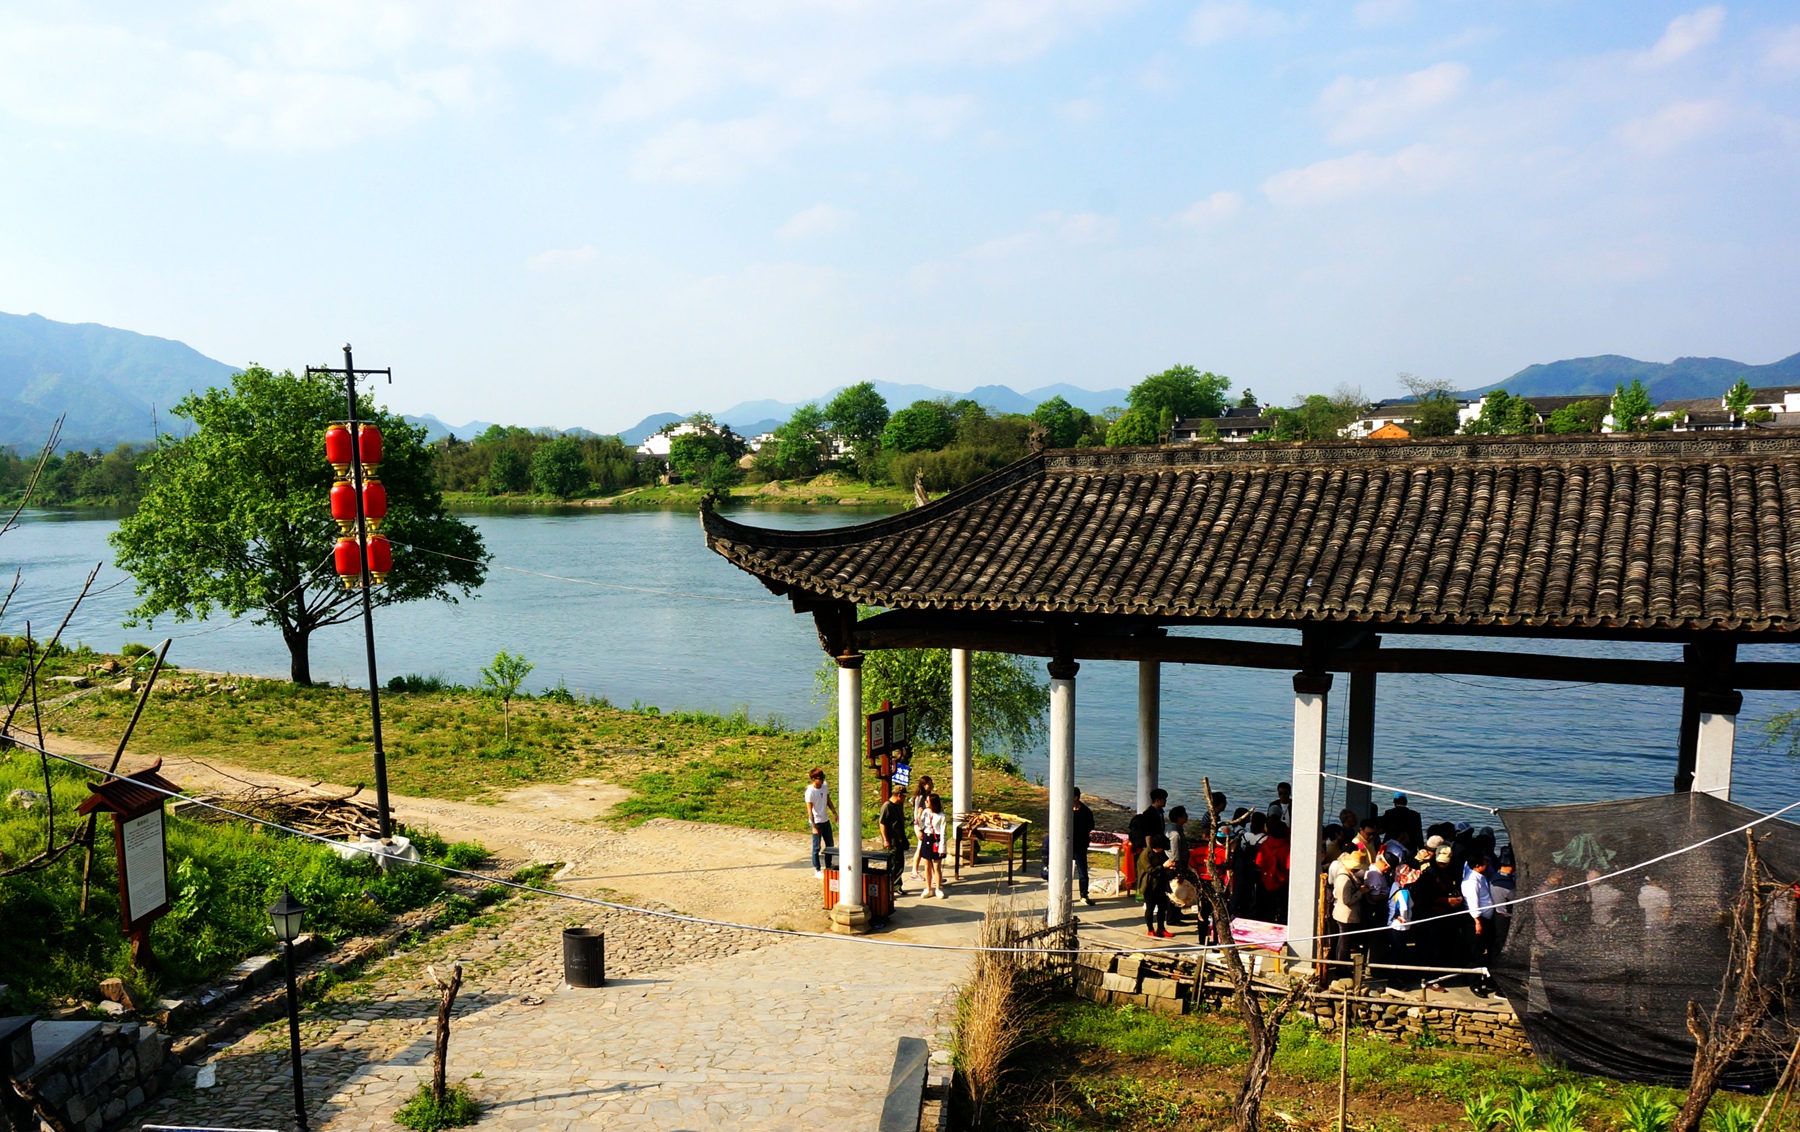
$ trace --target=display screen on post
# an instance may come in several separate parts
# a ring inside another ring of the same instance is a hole
[[[167,893],[164,844],[164,816],[160,807],[153,812],[121,823],[122,853],[126,874],[127,916],[133,924],[167,904]]]

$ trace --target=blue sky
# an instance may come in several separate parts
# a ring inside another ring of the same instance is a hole
[[[1179,361],[1226,373],[1274,400],[1347,383],[1384,396],[1402,370],[1473,386],[1555,358],[1617,352],[1660,361],[1691,353],[1765,363],[1800,349],[1800,9],[1791,4],[1205,0],[1199,4],[1084,0],[437,2],[236,0],[192,5],[13,1],[0,6],[0,308],[177,337],[222,360],[299,367],[351,339],[364,363],[395,366],[392,406],[442,416],[617,429],[652,411],[715,408],[759,396],[799,399],[862,377],[964,388],[978,384],[1120,386]]]

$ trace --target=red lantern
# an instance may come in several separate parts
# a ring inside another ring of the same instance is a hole
[[[342,532],[347,534],[354,531],[356,522],[355,490],[347,480],[340,480],[333,485],[330,494],[330,505],[332,517],[338,524]]]
[[[382,435],[378,427],[371,424],[361,424],[359,428],[361,462],[365,469],[379,465],[383,459]]]
[[[363,486],[363,499],[364,515],[370,531],[378,531],[387,512],[387,497],[384,486],[378,481],[370,479]]]
[[[332,423],[325,432],[325,445],[327,460],[335,469],[337,476],[341,479],[347,476],[353,460],[351,435],[347,425],[340,423]]]
[[[383,584],[393,569],[391,546],[387,538],[378,535],[369,537],[368,550],[370,573],[375,584]]]
[[[336,571],[347,588],[354,588],[360,584],[361,570],[361,557],[357,540],[353,538],[339,538],[335,544],[334,557]]]

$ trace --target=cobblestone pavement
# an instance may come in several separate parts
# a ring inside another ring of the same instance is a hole
[[[424,968],[461,959],[466,975],[451,1038],[450,1078],[464,1080],[486,1109],[480,1127],[511,1129],[873,1129],[885,1095],[898,1038],[919,1035],[941,1049],[956,988],[970,966],[966,953],[864,948],[831,939],[780,937],[683,925],[541,897],[505,903],[491,916],[393,957],[305,1011],[303,1035],[311,1127],[343,1132],[393,1129],[392,1113],[429,1073],[436,997]],[[145,1123],[190,1123],[288,1129],[293,1125],[285,1027],[271,1025],[213,1056],[216,1087],[183,1089],[141,1115]],[[608,987],[583,991],[561,987],[560,929],[578,922],[600,927],[606,934]],[[970,894],[923,908],[911,935],[924,939],[967,939],[986,897]]]

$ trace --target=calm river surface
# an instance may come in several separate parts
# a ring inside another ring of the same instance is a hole
[[[738,709],[807,726],[829,711],[814,692],[821,652],[810,621],[706,549],[696,515],[676,512],[611,513],[574,510],[469,514],[499,564],[637,589],[590,587],[495,568],[477,597],[458,604],[420,603],[376,613],[381,678],[403,673],[436,674],[466,684],[500,648],[523,654],[538,665],[527,684],[535,690],[564,681],[572,690],[670,708]],[[1376,780],[1492,806],[1586,801],[1667,792],[1672,778],[1680,695],[1674,690],[1423,676],[1382,676],[1378,699]],[[67,635],[104,649],[176,635],[170,659],[186,667],[285,677],[288,661],[277,630],[248,624],[158,622],[154,629],[121,627],[134,601],[131,579],[115,568],[106,541],[118,520],[88,512],[36,512],[0,541],[0,566],[24,568],[25,581],[0,631],[20,634],[28,617],[39,635],[52,630],[95,562],[106,562],[91,595]],[[1164,671],[1163,781],[1178,801],[1192,801],[1204,771],[1238,803],[1265,803],[1291,763],[1292,692],[1288,673],[1170,665]],[[1128,802],[1134,797],[1135,664],[1086,662],[1078,680],[1077,781],[1084,790]],[[1800,764],[1767,746],[1755,721],[1800,703],[1800,694],[1751,692],[1740,720],[1734,799],[1766,811],[1800,798]],[[359,622],[314,634],[314,678],[362,686],[366,677]],[[868,520],[872,511],[757,511],[737,513],[742,521],[788,528],[816,528]],[[1331,758],[1342,772],[1347,680],[1342,676],[1332,698]],[[1429,817],[1484,822],[1479,813],[1414,800]],[[1610,647],[1612,654],[1677,660],[1676,646]],[[1497,647],[1598,654],[1609,646],[1517,643]],[[1800,659],[1794,645],[1745,649],[1744,659]],[[1028,774],[1044,773],[1042,750],[1024,753]],[[1469,648],[1468,640],[1419,638],[1418,644]],[[1249,630],[1235,635],[1287,641],[1294,634]],[[1342,783],[1329,783],[1327,796],[1342,799]]]

